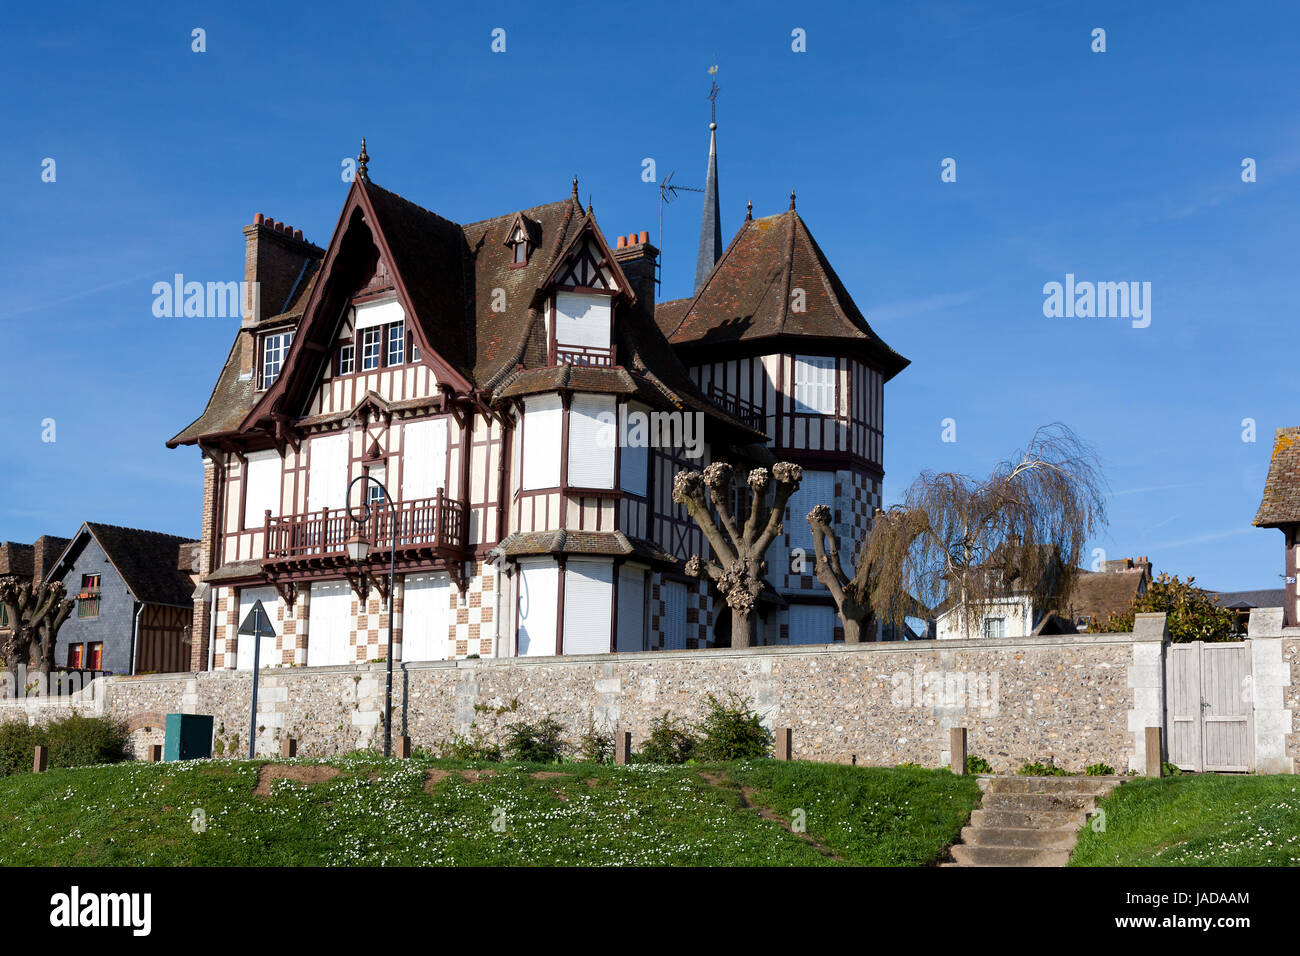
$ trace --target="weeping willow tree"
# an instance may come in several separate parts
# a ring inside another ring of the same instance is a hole
[[[918,605],[953,608],[967,631],[978,607],[1013,593],[1027,596],[1035,608],[1065,608],[1086,542],[1106,524],[1104,482],[1095,452],[1067,427],[1055,422],[1037,430],[1026,447],[996,467],[985,480],[954,473],[922,472],[907,490],[902,503],[877,514],[858,565],[868,567],[870,610],[879,618],[901,625]]]
[[[66,597],[66,587],[60,582],[45,582],[34,585],[29,582],[10,581],[0,582],[0,603],[5,609],[10,632],[0,642],[0,657],[9,671],[17,676],[19,666],[29,666],[47,674],[53,671],[56,639],[59,630],[70,614],[76,601]]]
[[[682,505],[701,530],[713,549],[714,557],[710,561],[693,554],[686,566],[687,575],[711,579],[731,610],[731,647],[750,647],[753,614],[768,571],[765,553],[782,530],[782,520],[787,502],[802,480],[801,466],[779,461],[770,469],[760,467],[750,471],[746,479],[750,492],[748,516],[743,525],[738,524],[735,512],[734,469],[724,462],[714,462],[702,471],[680,471],[674,478],[673,499]],[[771,500],[767,493],[773,484]]]

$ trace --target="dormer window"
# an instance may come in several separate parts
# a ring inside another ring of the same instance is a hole
[[[530,250],[529,233],[524,219],[521,214],[514,220],[505,243],[511,248],[512,268],[520,268],[527,265]]]
[[[610,296],[585,293],[557,292],[555,300],[555,323],[554,332],[557,364],[609,367],[613,364],[613,350],[611,346],[612,301]]]
[[[277,379],[295,333],[291,330],[269,334],[262,339],[261,361],[259,385],[259,389],[263,390],[270,387]]]

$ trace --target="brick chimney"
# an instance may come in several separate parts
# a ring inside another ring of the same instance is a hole
[[[650,243],[647,230],[618,237],[613,256],[627,277],[632,291],[637,299],[637,308],[643,311],[646,316],[653,319],[655,303],[655,268],[659,250]]]
[[[37,539],[33,546],[33,582],[38,583],[44,579],[69,543],[69,539],[48,535],[44,535]]]
[[[323,258],[324,250],[304,239],[302,231],[257,213],[253,223],[242,228],[245,239],[245,279],[248,291],[242,328],[246,331],[241,338],[241,374],[251,374],[254,367],[255,338],[254,331],[261,322],[281,313],[289,306],[289,296],[296,291],[306,265],[312,260]]]

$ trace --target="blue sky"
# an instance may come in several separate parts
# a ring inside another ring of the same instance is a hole
[[[232,320],[154,318],[151,285],[178,272],[203,282],[242,278],[242,228],[259,210],[326,244],[346,193],[339,166],[367,136],[372,179],[456,221],[472,221],[565,196],[575,172],[607,235],[657,229],[657,188],[640,180],[644,157],[685,185],[702,185],[707,154],[709,64],[719,62],[719,158],[724,240],[733,235],[751,198],[757,216],[783,211],[793,186],[801,214],[876,330],[913,364],[886,387],[886,500],[894,500],[920,469],[985,472],[1047,422],[1062,420],[1098,447],[1111,488],[1109,529],[1094,543],[1113,557],[1148,554],[1158,566],[1222,590],[1280,586],[1281,534],[1249,526],[1264,482],[1273,428],[1297,422],[1288,385],[1299,341],[1294,314],[1300,171],[1300,106],[1293,47],[1300,23],[1295,5],[1064,3],[754,4],[725,8],[697,4],[506,5],[320,4],[42,4],[9,11],[0,44],[5,138],[0,145],[1,423],[7,446],[0,478],[0,538],[27,541],[43,533],[69,534],[86,519],[196,535],[200,521],[199,453],[162,444],[200,413],[234,333]],[[1044,318],[1042,286],[1069,273],[1082,280],[1151,282],[1152,324],[1139,330],[1123,319]],[[686,193],[665,213],[665,299],[690,292],[700,197]],[[1258,182],[1241,182],[1242,158],[1257,160]],[[956,159],[957,182],[940,182],[940,162]],[[506,53],[491,53],[491,30],[506,29]],[[1093,28],[1106,29],[1106,53],[1091,52]],[[193,28],[206,30],[206,53],[191,52]],[[943,419],[956,419],[957,442],[941,441]],[[806,30],[806,53],[791,51],[793,29]],[[45,157],[56,160],[56,182],[40,180]],[[42,420],[55,419],[56,442],[42,442]],[[1242,441],[1244,418],[1256,421],[1257,442]]]

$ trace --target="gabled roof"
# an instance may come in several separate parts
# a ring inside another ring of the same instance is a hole
[[[92,537],[97,542],[138,603],[187,607],[191,605],[194,585],[189,573],[181,569],[183,550],[188,558],[190,546],[198,543],[194,540],[153,531],[85,522],[45,577],[59,580]]]
[[[1300,426],[1276,429],[1269,470],[1262,499],[1253,524],[1262,527],[1271,527],[1300,522]]]
[[[699,391],[644,304],[638,303],[631,284],[607,244],[591,211],[582,209],[575,189],[568,198],[461,226],[361,177],[353,182],[324,259],[313,262],[290,311],[259,324],[295,321],[299,326],[281,375],[265,393],[255,393],[252,378],[240,378],[239,340],[233,346],[203,415],[169,442],[171,447],[205,438],[271,428],[273,421],[296,417],[321,374],[343,309],[359,283],[376,250],[387,263],[424,361],[433,366],[440,382],[458,390],[484,389],[501,398],[560,388],[581,388],[581,382],[591,378],[591,389],[634,394],[653,405],[703,412],[743,443],[763,438],[710,403]],[[576,369],[548,367],[543,310],[547,282],[588,236],[618,285],[614,332],[621,369]],[[527,225],[532,246],[526,265],[516,266],[506,237],[520,220]]]
[[[888,380],[910,363],[875,334],[793,206],[785,214],[746,220],[694,298],[661,303],[656,310],[656,322],[673,345],[695,348],[782,337],[847,340],[874,358]],[[802,311],[797,310],[792,291],[803,289]]]

